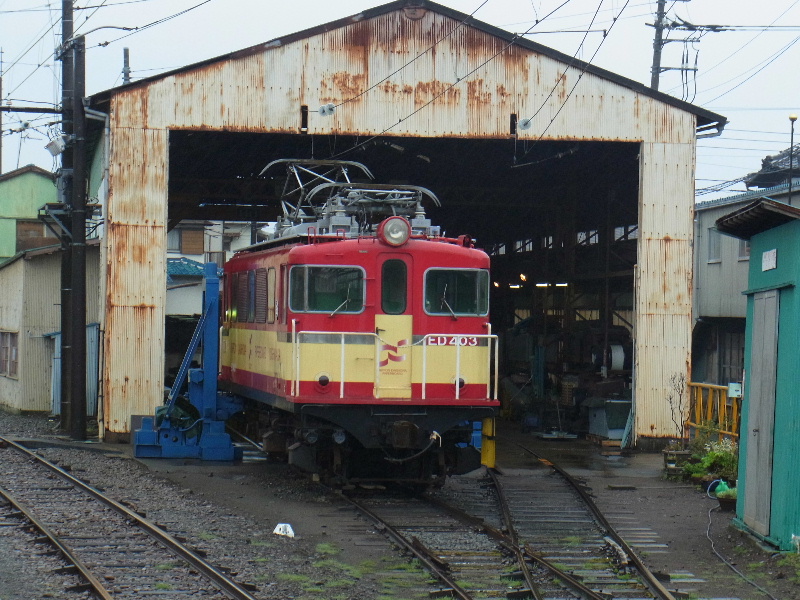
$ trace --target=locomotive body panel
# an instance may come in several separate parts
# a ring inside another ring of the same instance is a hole
[[[412,239],[399,251],[391,252],[374,238],[332,241],[239,254],[229,262],[225,276],[225,321],[222,328],[221,383],[282,397],[286,402],[301,404],[311,402],[350,403],[391,402],[458,405],[481,399],[491,404],[488,382],[491,376],[487,315],[452,315],[438,307],[439,314],[430,313],[430,297],[426,301],[424,276],[431,272],[478,272],[488,268],[488,257],[480,251],[444,242]],[[362,273],[363,292],[351,300],[354,306],[337,313],[338,298],[326,299],[322,291],[314,300],[319,304],[306,311],[298,311],[300,302],[290,284],[293,269],[324,269],[337,266]],[[275,297],[274,318],[264,318],[258,308],[259,298],[237,298],[245,289],[256,290],[251,274],[267,271],[283,274],[265,294]],[[402,263],[406,270],[405,303],[390,305],[389,309],[400,314],[384,314],[388,304],[380,277],[387,264]],[[463,382],[456,395],[456,371]],[[246,310],[248,319],[238,317]]]

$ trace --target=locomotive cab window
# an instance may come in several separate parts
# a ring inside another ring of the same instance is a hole
[[[382,267],[381,292],[381,299],[382,309],[385,314],[392,314],[396,315],[404,313],[406,309],[407,287],[407,265],[401,260],[392,259],[385,262]]]
[[[488,271],[473,269],[429,269],[425,275],[425,296],[424,301],[426,313],[433,315],[488,315],[489,280]]]
[[[362,312],[364,305],[364,274],[361,268],[353,267],[310,266],[293,266],[290,271],[290,292],[289,303],[292,311],[299,312],[354,313]]]

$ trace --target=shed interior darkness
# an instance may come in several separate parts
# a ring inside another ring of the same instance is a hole
[[[636,261],[639,170],[639,143],[574,141],[521,141],[512,136],[506,139],[390,137],[370,138],[349,136],[189,131],[169,131],[169,229],[184,219],[268,222],[277,218],[284,174],[279,168],[272,179],[258,177],[269,161],[285,158],[334,158],[362,162],[371,170],[377,183],[406,183],[430,188],[441,200],[442,208],[427,206],[428,215],[449,237],[467,233],[492,256],[492,322],[494,333],[510,332],[503,342],[503,362],[507,373],[515,370],[529,378],[534,372],[531,347],[542,347],[545,375],[539,374],[539,393],[567,372],[586,377],[597,373],[604,353],[611,368],[610,344],[620,344],[630,354],[630,332],[633,320],[633,268]],[[623,381],[629,374],[629,356],[616,376]],[[524,345],[510,339],[519,334],[527,337]]]

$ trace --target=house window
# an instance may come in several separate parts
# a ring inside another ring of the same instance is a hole
[[[709,263],[721,261],[721,234],[714,228],[708,228],[708,261]]]
[[[750,240],[739,240],[738,249],[738,261],[744,261],[749,260],[750,256]]]
[[[204,252],[204,232],[202,229],[192,230],[181,230],[181,251],[183,254],[198,255],[202,255]]]
[[[173,229],[167,233],[167,250],[173,252],[190,255],[204,255],[204,230],[200,229]]]
[[[46,240],[47,232],[43,223],[39,221],[28,221],[20,220],[16,222],[16,252],[42,247],[55,242],[54,239]]]
[[[16,377],[18,373],[18,333],[14,332],[0,332],[0,375],[11,377]]]
[[[180,252],[181,248],[181,231],[177,229],[173,229],[167,233],[167,251]]]

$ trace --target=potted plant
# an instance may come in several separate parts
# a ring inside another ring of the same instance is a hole
[[[717,441],[709,441],[703,442],[702,438],[693,440],[692,444],[694,448],[693,454],[689,460],[683,467],[683,472],[686,477],[699,483],[705,481],[723,480],[731,487],[735,486],[738,475],[738,447],[735,441],[728,439]]]
[[[681,475],[684,465],[693,453],[687,448],[688,442],[686,415],[688,408],[688,400],[686,392],[686,375],[681,373],[673,373],[669,380],[666,400],[670,407],[672,421],[679,436],[677,439],[670,439],[667,446],[662,450],[666,475]]]
[[[737,488],[727,488],[716,492],[715,495],[719,503],[720,510],[729,512],[735,510],[737,499]]]
[[[680,441],[672,439],[662,451],[664,463],[664,468],[667,475],[682,475],[684,466],[692,454],[691,450],[685,449]]]

